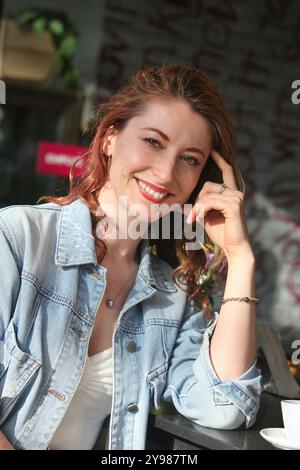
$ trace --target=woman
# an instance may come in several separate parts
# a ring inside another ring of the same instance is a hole
[[[107,447],[111,449],[144,449],[148,414],[152,403],[158,408],[161,399],[172,402],[179,412],[199,425],[222,429],[253,425],[259,405],[260,376],[255,364],[256,353],[254,280],[255,260],[247,231],[243,206],[244,188],[234,161],[234,141],[232,127],[219,94],[207,77],[197,69],[170,64],[143,67],[134,74],[130,83],[100,107],[96,133],[86,159],[85,173],[72,184],[69,195],[61,198],[47,197],[48,203],[35,206],[7,207],[0,212],[0,245],[2,300],[0,307],[1,366],[0,373],[1,407],[0,423],[2,447],[22,449],[92,449],[104,420],[110,414],[110,425]],[[210,312],[201,287],[201,274],[207,272],[205,242],[188,250],[186,233],[178,240],[161,237],[151,249],[144,232],[156,222],[162,222],[175,203],[182,209],[187,202],[193,205],[187,220],[194,227],[204,213],[205,240],[213,244],[215,256],[214,269],[226,256],[227,276],[223,302],[219,314]],[[137,204],[141,212],[137,215],[130,210]],[[131,225],[137,222],[134,235]]]

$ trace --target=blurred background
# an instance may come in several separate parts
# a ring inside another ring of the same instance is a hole
[[[225,2],[214,0],[153,0],[149,2],[137,0],[88,0],[84,2],[73,0],[0,0],[1,29],[0,38],[0,78],[6,85],[6,103],[0,105],[0,162],[1,166],[0,205],[34,204],[41,195],[65,193],[68,187],[67,171],[74,156],[90,143],[90,135],[85,130],[93,119],[93,107],[107,98],[126,82],[134,70],[143,64],[179,63],[198,67],[207,73],[219,87],[237,130],[238,152],[237,158],[247,187],[246,204],[249,231],[257,259],[257,295],[262,299],[258,309],[258,321],[277,327],[287,358],[300,347],[300,106],[292,102],[292,82],[300,78],[300,3],[296,0],[229,0]]]

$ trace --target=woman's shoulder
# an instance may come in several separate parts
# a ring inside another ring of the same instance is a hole
[[[0,216],[1,218],[6,216],[6,215],[10,216],[11,215],[23,215],[33,213],[31,214],[36,214],[40,213],[44,211],[60,211],[61,207],[60,205],[52,203],[44,203],[46,204],[40,204],[32,205],[26,204],[14,205],[4,206],[0,207]]]
[[[5,223],[12,223],[21,222],[21,221],[38,219],[47,216],[55,215],[61,211],[61,206],[57,204],[51,203],[45,203],[47,204],[33,205],[12,205],[0,208],[0,222],[1,220]]]
[[[14,205],[5,207],[0,209],[0,229],[9,238],[21,239],[33,233],[33,232],[42,234],[49,229],[49,225],[53,223],[55,218],[58,218],[61,211],[61,206],[51,203],[35,205]]]

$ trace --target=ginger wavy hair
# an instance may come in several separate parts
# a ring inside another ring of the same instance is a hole
[[[103,216],[97,215],[98,203],[98,194],[105,183],[109,174],[109,160],[103,149],[104,140],[108,131],[111,126],[118,131],[122,131],[129,120],[135,116],[152,100],[163,99],[174,99],[182,100],[189,104],[193,110],[206,119],[210,126],[213,146],[233,168],[239,190],[245,193],[245,184],[235,162],[235,135],[232,124],[220,95],[212,81],[200,70],[192,67],[174,64],[144,66],[135,71],[129,83],[112,96],[107,102],[103,103],[97,108],[95,123],[93,127],[93,138],[88,152],[79,158],[84,161],[84,173],[79,177],[74,178],[74,165],[70,172],[70,186],[69,193],[64,197],[48,196],[41,197],[38,201],[44,200],[62,205],[68,204],[79,198],[83,199],[90,209],[93,232],[99,252],[98,261],[100,263],[106,252],[105,242],[96,237],[96,230],[97,224]],[[211,242],[205,232],[204,246],[198,250],[185,250],[186,240],[184,236],[180,239],[160,239],[150,240],[151,252],[169,263],[173,269],[171,273],[171,280],[188,295],[188,299],[192,300],[211,318],[212,312],[209,302],[209,293],[203,289],[201,279],[208,278],[216,270],[224,265],[225,256],[222,250]],[[193,204],[204,183],[210,181],[219,183],[223,182],[221,174],[212,158],[208,158],[197,184],[186,203]],[[213,263],[208,263],[207,252],[210,252]],[[173,221],[171,217],[171,235]]]

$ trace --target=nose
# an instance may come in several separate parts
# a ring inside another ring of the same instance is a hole
[[[175,174],[175,163],[174,159],[165,156],[159,160],[154,167],[153,171],[157,178],[157,182],[162,184],[163,185],[169,185],[169,187],[174,182]]]

